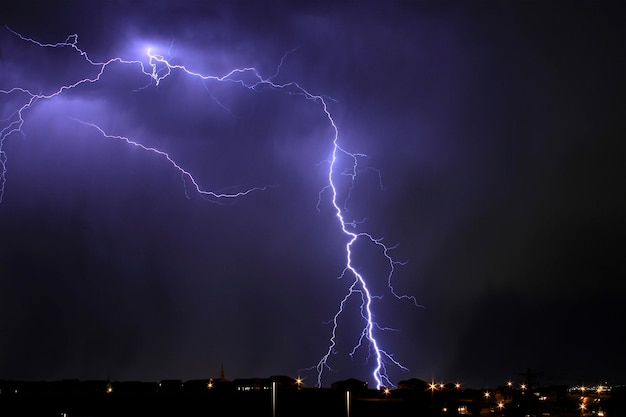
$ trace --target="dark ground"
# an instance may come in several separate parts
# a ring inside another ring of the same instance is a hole
[[[485,398],[483,390],[465,389],[459,391],[447,388],[431,392],[423,389],[392,390],[387,394],[377,390],[358,390],[350,392],[350,405],[348,409],[346,391],[342,389],[278,389],[274,408],[271,389],[244,392],[230,389],[186,389],[174,391],[159,389],[157,383],[113,383],[113,391],[108,394],[101,384],[69,380],[49,383],[0,381],[0,416],[74,417],[79,416],[101,417],[176,416],[184,417],[207,416],[257,416],[261,417],[312,416],[411,416],[490,415],[496,417],[510,416],[543,415],[568,417],[579,416],[599,416],[601,409],[609,417],[624,416],[626,397],[624,387],[615,387],[610,395],[587,394],[587,414],[579,412],[580,396],[572,396],[564,386],[537,389],[533,392],[502,388],[490,391],[489,401]],[[538,397],[545,395],[550,399],[539,402]],[[505,407],[501,411],[497,405],[501,400]]]

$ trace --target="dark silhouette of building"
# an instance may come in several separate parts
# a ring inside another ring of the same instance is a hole
[[[368,389],[368,383],[354,378],[349,379],[335,382],[331,384],[331,389],[355,392],[364,391]]]

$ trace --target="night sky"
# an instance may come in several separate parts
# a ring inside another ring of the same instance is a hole
[[[222,2],[147,1],[55,2],[4,1],[0,7],[0,23],[25,37],[53,45],[77,33],[79,46],[95,62],[118,58],[147,62],[146,47],[195,72],[221,77],[236,68],[254,67],[261,76],[278,84],[294,83],[323,99],[338,129],[340,147],[359,156],[358,177],[350,191],[348,175],[336,175],[341,206],[355,230],[383,239],[396,263],[392,282],[397,294],[414,296],[419,307],[409,299],[395,299],[386,285],[390,264],[378,246],[364,240],[354,246],[354,263],[376,296],[371,306],[379,326],[393,330],[374,329],[378,342],[409,370],[387,365],[392,382],[410,378],[463,383],[467,386],[498,386],[530,368],[542,373],[540,383],[625,383],[626,251],[626,43],[624,2]],[[354,278],[343,276],[346,240],[332,206],[327,182],[334,132],[319,100],[309,100],[295,89],[247,88],[239,83],[202,80],[175,70],[157,85],[137,64],[109,64],[98,82],[86,83],[24,109],[22,131],[8,135],[6,130],[29,95],[18,92],[0,94],[5,170],[0,216],[0,379],[53,380],[64,378],[158,381],[218,377],[222,363],[228,379],[301,374],[309,387],[316,384],[315,366],[328,349],[333,317]],[[22,87],[34,94],[48,94],[98,72],[71,48],[42,48],[2,27],[0,31],[0,90]],[[352,376],[375,384],[366,345],[349,357],[362,328],[358,295],[349,299],[338,323],[336,352],[323,375],[323,386]],[[165,158],[105,136],[79,120],[168,153],[206,189],[227,193],[267,186],[238,199],[206,200]]]

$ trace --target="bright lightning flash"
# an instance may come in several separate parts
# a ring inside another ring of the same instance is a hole
[[[346,238],[345,251],[345,266],[340,278],[351,277],[352,281],[332,320],[332,333],[327,351],[313,368],[317,369],[317,385],[321,387],[324,371],[331,369],[329,362],[332,355],[336,354],[336,342],[339,331],[339,319],[348,300],[352,297],[361,298],[360,313],[364,325],[350,355],[354,355],[359,348],[367,349],[368,357],[373,359],[372,375],[377,388],[394,386],[387,375],[387,366],[392,365],[404,370],[408,370],[382,347],[377,334],[389,329],[380,326],[374,319],[372,300],[382,296],[371,293],[364,275],[354,267],[353,256],[356,242],[366,240],[377,246],[389,264],[389,272],[386,278],[389,291],[395,298],[408,299],[418,306],[415,297],[397,294],[392,285],[392,278],[396,266],[403,263],[393,260],[389,253],[392,248],[385,245],[382,241],[367,233],[357,231],[358,222],[347,218],[345,206],[348,200],[341,201],[338,176],[349,177],[348,195],[359,173],[358,161],[365,155],[348,151],[341,146],[339,131],[329,109],[326,99],[320,95],[313,94],[295,82],[279,83],[274,82],[285,56],[274,74],[268,78],[263,78],[255,68],[250,67],[234,69],[222,76],[208,75],[193,71],[182,65],[173,64],[165,57],[157,53],[150,47],[143,49],[146,56],[132,60],[116,57],[103,61],[93,61],[86,52],[78,46],[78,35],[74,34],[67,37],[65,41],[56,43],[43,43],[20,34],[7,27],[9,31],[22,40],[42,48],[69,48],[82,57],[86,63],[96,69],[95,75],[65,84],[47,93],[36,93],[25,87],[12,87],[0,90],[0,94],[22,101],[9,118],[3,121],[4,125],[0,131],[0,203],[4,195],[7,171],[7,155],[4,149],[5,142],[9,137],[21,134],[28,111],[39,101],[52,100],[67,91],[98,82],[109,66],[117,65],[135,67],[148,78],[147,88],[151,85],[157,86],[175,71],[207,81],[236,83],[251,90],[256,90],[260,87],[275,89],[290,95],[299,96],[318,104],[332,128],[333,134],[328,167],[327,184],[320,193],[320,203],[323,196],[330,192],[330,201],[340,228]],[[96,124],[88,121],[76,121],[97,130],[105,139],[122,141],[128,144],[158,155],[179,172],[187,189],[188,184],[201,196],[215,202],[238,198],[268,187],[258,187],[245,189],[232,193],[222,193],[204,189],[198,183],[192,174],[175,161],[168,153],[123,136],[109,134]],[[339,159],[348,160],[348,170],[341,169]]]

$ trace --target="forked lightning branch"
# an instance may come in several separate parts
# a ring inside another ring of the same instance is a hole
[[[73,52],[92,69],[91,76],[76,79],[66,84],[56,86],[49,91],[36,91],[29,85],[6,86],[0,84],[0,95],[12,103],[18,103],[7,118],[3,120],[0,132],[0,204],[10,181],[10,156],[5,149],[6,142],[24,134],[24,127],[32,108],[45,101],[52,101],[72,90],[79,90],[84,87],[98,82],[110,67],[121,67],[130,74],[140,73],[146,77],[146,87],[138,90],[137,94],[148,88],[155,88],[166,81],[171,74],[178,72],[186,76],[209,82],[238,84],[243,88],[259,92],[260,88],[276,90],[292,96],[294,100],[309,100],[315,103],[332,129],[332,137],[321,137],[320,141],[328,141],[328,161],[327,182],[320,194],[320,204],[330,204],[335,216],[335,220],[345,239],[345,267],[339,274],[342,278],[351,280],[346,293],[338,303],[336,313],[330,320],[332,329],[327,349],[316,364],[309,368],[317,371],[317,385],[321,386],[325,372],[337,366],[333,360],[337,353],[337,339],[341,332],[340,317],[349,314],[356,314],[362,324],[349,356],[353,356],[358,350],[365,349],[368,359],[365,365],[371,367],[371,374],[377,388],[394,386],[388,375],[388,367],[405,368],[384,345],[384,332],[388,329],[374,320],[374,305],[372,301],[381,295],[371,293],[369,284],[375,279],[384,280],[388,291],[395,300],[404,299],[418,305],[414,296],[400,295],[394,289],[392,283],[395,268],[401,263],[393,259],[389,253],[392,248],[385,245],[381,239],[361,230],[363,222],[347,217],[346,199],[359,176],[359,160],[366,155],[349,151],[342,146],[340,133],[325,98],[306,89],[296,82],[277,83],[275,80],[285,57],[281,61],[275,74],[265,79],[254,67],[235,68],[223,75],[203,74],[201,70],[171,63],[166,56],[153,48],[144,48],[134,60],[116,56],[104,61],[93,60],[88,53],[79,46],[78,34],[69,35],[63,42],[47,43],[30,38],[7,28],[7,30],[24,42],[24,48],[64,49]],[[120,141],[149,153],[158,155],[164,163],[181,174],[186,192],[194,192],[203,198],[215,202],[243,198],[250,193],[266,191],[268,187],[261,186],[225,193],[204,188],[192,173],[165,151],[142,144],[141,138],[133,138],[117,133],[107,132],[94,120],[82,120],[74,119],[74,123],[81,123],[92,128],[107,140]],[[358,241],[367,241],[379,249],[380,256],[388,262],[388,274],[381,277],[370,277],[355,268],[354,257]],[[356,297],[358,306],[357,311],[347,311],[348,301]]]

